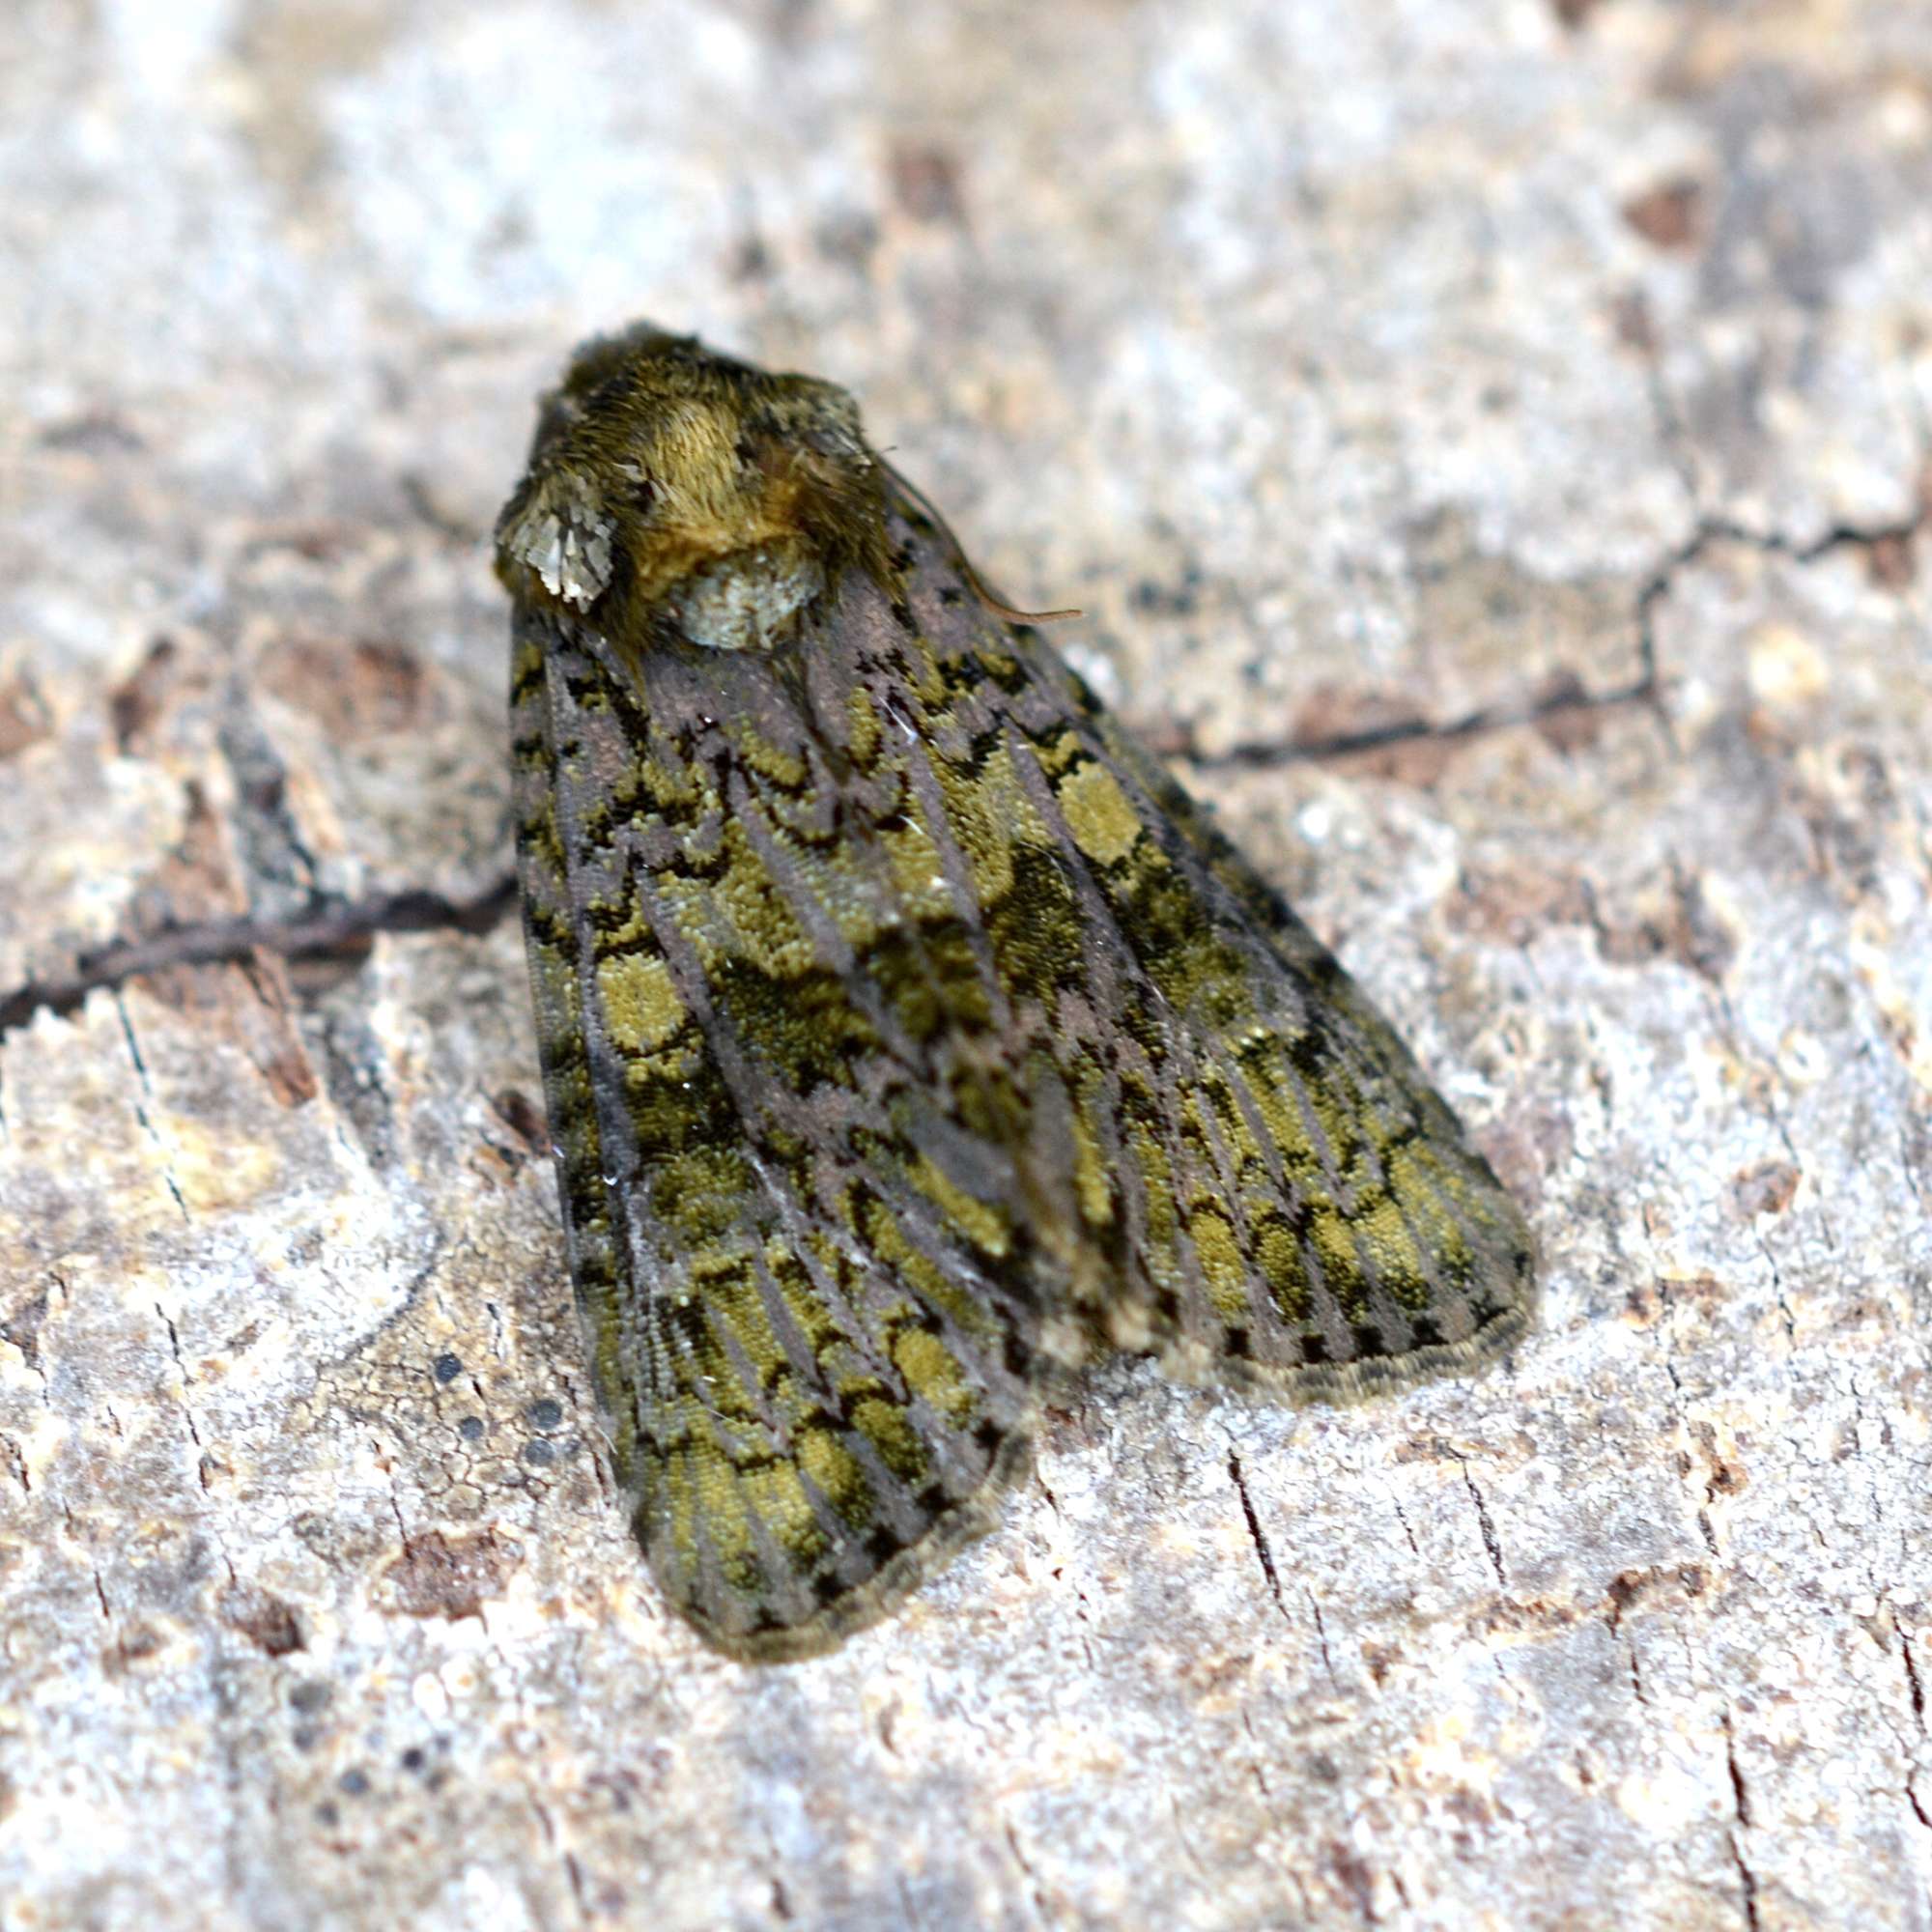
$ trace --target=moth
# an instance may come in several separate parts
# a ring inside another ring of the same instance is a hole
[[[1525,1333],[1535,1297],[1524,1220],[1408,1052],[1307,927],[1025,620],[993,596],[923,499],[867,442],[853,399],[823,380],[765,372],[642,324],[582,347],[541,408],[528,466],[497,526],[497,571],[513,604],[511,696],[522,898],[544,1080],[577,1302],[635,1532],[668,1601],[720,1651],[752,1661],[818,1654],[880,1617],[996,1518],[998,1495],[1023,1472],[1041,1391],[1053,1375],[1110,1350],[1150,1351],[1173,1374],[1294,1400],[1360,1398],[1492,1358]]]

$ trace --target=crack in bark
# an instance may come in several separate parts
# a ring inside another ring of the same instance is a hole
[[[1732,1716],[1727,1708],[1722,1715],[1722,1727],[1725,1743],[1726,1763],[1733,1795],[1735,1825],[1728,1834],[1731,1852],[1742,1889],[1745,1918],[1750,1932],[1759,1932],[1758,1880],[1744,1854],[1743,1835],[1752,1825],[1751,1807],[1745,1779],[1738,1760]]]
[[[1723,1713],[1722,1725],[1725,1741],[1727,1770],[1733,1792],[1735,1814],[1740,1827],[1749,1830],[1753,1821],[1747,1790],[1737,1756],[1734,1724],[1731,1713],[1727,1710]]]
[[[1272,1553],[1248,1489],[1238,1455],[1231,1449],[1228,1458],[1228,1470],[1240,1501],[1247,1527],[1270,1594],[1277,1609],[1286,1621],[1291,1621],[1287,1612],[1278,1573]]]
[[[151,1097],[153,1091],[143,1056],[126,1004],[117,994],[115,1004],[139,1092],[132,1101],[135,1118],[143,1131],[154,1145],[159,1156],[162,1181],[185,1223],[192,1222],[185,1200],[173,1173],[172,1151],[149,1115],[144,1096]]]
[[[1914,1654],[1911,1636],[1893,1619],[1893,1633],[1898,1642],[1911,1710],[1921,1739],[1927,1736],[1926,1695]],[[1916,1769],[1908,1763],[1904,1782],[1904,1796],[1907,1804],[1920,1827],[1932,1830],[1932,1812],[1918,1794]]]
[[[1330,1653],[1325,1631],[1325,1623],[1319,1601],[1311,1590],[1307,1595],[1318,1640],[1318,1644],[1326,1671],[1332,1681],[1339,1682]]]
[[[1001,1821],[1002,1829],[1009,1853],[1026,1882],[1034,1918],[1037,1922],[1045,1923],[1048,1918],[1039,1879],[1032,1862],[1027,1859],[1010,1820],[1003,1817]]]
[[[214,921],[170,927],[144,939],[117,941],[77,957],[72,974],[59,979],[31,979],[0,998],[0,1036],[24,1025],[42,1008],[63,1015],[75,1011],[94,990],[115,987],[133,978],[176,967],[237,962],[262,951],[289,957],[341,956],[364,948],[377,934],[456,930],[477,936],[495,928],[516,899],[516,876],[506,872],[470,899],[458,899],[425,889],[412,889],[357,901],[318,894],[303,911],[289,919]]]
[[[1406,720],[1358,730],[1277,743],[1237,744],[1216,752],[1200,752],[1186,724],[1156,745],[1165,755],[1181,758],[1203,770],[1276,768],[1291,763],[1338,758],[1421,740],[1454,742],[1500,729],[1533,725],[1558,718],[1647,703],[1662,717],[1660,701],[1662,688],[1655,632],[1655,611],[1675,588],[1678,578],[1721,545],[1736,545],[1806,567],[1844,548],[1877,552],[1886,547],[1909,546],[1932,521],[1932,501],[1926,501],[1910,518],[1867,528],[1838,524],[1804,544],[1775,531],[1758,531],[1724,516],[1701,515],[1685,540],[1669,553],[1638,586],[1633,616],[1638,662],[1636,675],[1605,691],[1560,690],[1527,703],[1480,706],[1449,721]]]
[[[1500,1587],[1508,1589],[1508,1581],[1499,1539],[1483,1494],[1470,1474],[1467,1456],[1450,1447],[1446,1452],[1458,1463],[1477,1518],[1481,1536]]]
[[[1335,759],[1421,740],[1451,742],[1504,728],[1536,724],[1561,716],[1599,711],[1650,700],[1658,689],[1654,669],[1647,667],[1636,678],[1606,692],[1561,692],[1525,705],[1481,706],[1452,721],[1406,720],[1359,730],[1278,743],[1239,744],[1212,753],[1199,751],[1186,724],[1156,743],[1163,755],[1180,758],[1202,770],[1270,769],[1293,763]]]

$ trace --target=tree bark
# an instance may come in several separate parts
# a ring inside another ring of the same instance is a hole
[[[0,77],[0,1928],[1039,1927],[1931,1925],[1932,615],[1923,527],[1932,497],[1932,25],[1914,4],[1278,5],[603,5],[99,10],[25,0]],[[1058,640],[1296,900],[1432,1067],[1532,1214],[1544,1262],[1541,1327],[1499,1370],[1350,1410],[1281,1410],[1112,1365],[1058,1402],[1005,1521],[894,1619],[816,1663],[750,1669],[711,1656],[659,1604],[611,1492],[570,1306],[509,872],[502,614],[483,539],[568,345],[639,315],[842,382],[1009,597],[1087,611]]]

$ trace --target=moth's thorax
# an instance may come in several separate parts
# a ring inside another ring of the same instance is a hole
[[[843,390],[813,379],[761,373],[648,327],[582,349],[542,410],[528,469],[497,525],[497,572],[515,598],[586,621],[612,642],[638,649],[673,637],[715,649],[760,648],[779,642],[795,629],[795,619],[856,563],[882,574],[888,552],[884,471],[864,441],[857,409]]]

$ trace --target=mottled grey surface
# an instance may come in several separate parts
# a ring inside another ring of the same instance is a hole
[[[1580,0],[899,6],[15,0],[0,31],[0,1925],[4,1928],[398,1927],[1932,1926],[1932,611],[1921,525],[1932,489],[1932,25],[1916,0]],[[821,1663],[756,1672],[711,1658],[657,1604],[600,1472],[571,1323],[506,868],[501,615],[480,539],[522,453],[533,393],[574,337],[640,313],[843,382],[1009,596],[1088,609],[1058,639],[1218,807],[1414,1041],[1532,1212],[1548,1268],[1544,1327],[1502,1372],[1350,1411],[1284,1413],[1112,1370],[1060,1408],[1007,1523],[897,1619]],[[231,957],[80,989],[175,927]],[[345,943],[291,965],[281,952],[300,924]]]

